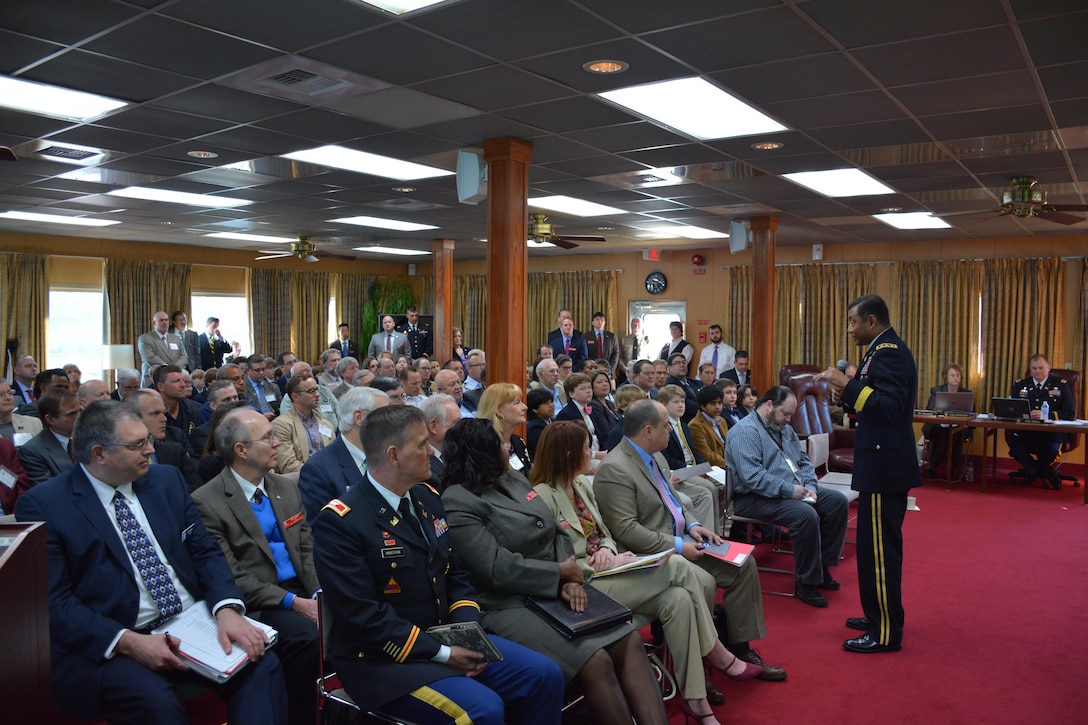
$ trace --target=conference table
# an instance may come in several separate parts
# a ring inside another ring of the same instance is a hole
[[[1007,430],[1077,434],[1088,434],[1088,422],[1029,422],[1002,420],[990,417],[965,417],[950,415],[940,415],[929,413],[915,413],[912,420],[917,423],[945,426],[949,437],[949,454],[952,450],[953,437],[956,432],[970,427],[984,430],[983,457],[980,473],[981,493],[985,494],[988,477],[986,471],[986,448],[992,438],[992,448],[990,456],[990,474],[996,482],[997,436],[998,432]],[[950,489],[952,482],[952,465],[947,466],[946,482]],[[1088,485],[1085,485],[1084,503],[1088,506]]]

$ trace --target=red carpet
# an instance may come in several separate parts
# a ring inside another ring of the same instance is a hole
[[[841,641],[855,635],[843,625],[846,617],[862,615],[858,602],[855,550],[849,543],[835,575],[843,590],[829,593],[830,607],[819,610],[787,597],[764,595],[768,639],[754,644],[768,662],[787,668],[791,677],[784,683],[716,681],[727,694],[728,702],[714,710],[721,723],[810,722],[822,723],[1084,723],[1088,704],[1088,626],[1081,620],[1088,600],[1088,509],[1084,504],[1084,489],[1066,485],[1061,491],[1010,485],[1004,474],[981,496],[978,481],[946,487],[933,481],[915,491],[920,512],[908,512],[905,524],[904,603],[907,619],[902,652],[864,656],[842,650]],[[789,575],[762,573],[763,588],[781,590],[792,582]],[[765,554],[761,545],[756,552],[762,564],[790,568],[788,556]],[[669,703],[670,723],[685,721],[676,704]]]

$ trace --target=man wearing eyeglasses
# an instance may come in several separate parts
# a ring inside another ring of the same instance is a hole
[[[280,474],[298,471],[311,456],[332,442],[335,434],[335,426],[319,414],[320,390],[316,379],[309,375],[294,375],[289,381],[287,387],[288,396],[292,402],[291,409],[284,411],[273,423],[273,429],[284,446],[280,449],[276,469]]]
[[[256,411],[243,408],[228,413],[216,430],[216,449],[226,465],[222,472],[193,494],[194,502],[210,534],[224,551],[231,552],[228,560],[250,616],[274,627],[280,635],[274,649],[283,664],[288,700],[288,720],[292,723],[309,723],[315,721],[316,693],[313,684],[318,676],[317,607],[315,596],[319,586],[314,565],[312,535],[304,513],[298,487],[291,479],[273,473],[281,444],[268,421]]]
[[[203,479],[198,475],[195,462],[181,444],[167,440],[167,421],[165,405],[160,395],[148,390],[137,390],[130,394],[125,402],[136,408],[149,432],[155,450],[151,457],[151,463],[173,466],[179,470],[188,483],[190,492],[194,491],[204,483]]]
[[[206,531],[179,473],[167,466],[151,466],[147,460],[153,451],[146,426],[132,406],[111,401],[98,401],[86,407],[74,432],[74,456],[79,463],[49,483],[37,486],[19,498],[15,514],[19,521],[45,521],[49,531],[50,643],[52,651],[51,677],[54,708],[67,716],[80,719],[104,718],[112,722],[188,723],[189,718],[173,691],[178,682],[210,682],[193,674],[177,653],[178,637],[149,634],[152,628],[193,606],[206,606],[216,621],[218,637],[224,649],[240,647],[251,661],[227,683],[214,688],[228,704],[232,725],[287,724],[287,703],[281,665],[275,654],[265,652],[266,634],[244,620],[243,596],[220,549]]]
[[[464,394],[472,399],[473,403],[478,406],[479,400],[486,385],[484,381],[486,370],[486,361],[485,352],[480,349],[473,349],[466,356],[466,377],[463,384]]]

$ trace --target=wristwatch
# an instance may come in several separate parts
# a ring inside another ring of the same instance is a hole
[[[229,603],[222,606],[217,612],[226,609],[230,609],[236,612],[240,615],[244,615],[245,611],[244,606],[236,603]]]

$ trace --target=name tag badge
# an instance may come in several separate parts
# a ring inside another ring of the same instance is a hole
[[[303,514],[300,512],[295,515],[291,517],[284,521],[285,528],[289,528],[303,520]]]
[[[387,559],[404,558],[404,551],[403,547],[398,546],[396,547],[390,547],[382,549],[380,553],[382,559]]]
[[[181,537],[182,543],[186,541],[193,531],[196,523],[194,523],[185,528],[181,533]]]
[[[511,456],[509,459],[509,464],[512,469],[519,471],[523,469],[523,464],[521,460],[516,456]]]
[[[319,425],[318,430],[321,435],[327,438],[333,438],[333,431],[329,426],[325,425]]]
[[[6,467],[0,465],[0,483],[10,488],[14,488],[17,481],[17,476],[10,470]]]
[[[328,413],[332,412],[332,405],[327,403],[319,406],[320,412],[324,413]]]
[[[17,448],[22,446],[29,442],[32,437],[30,433],[24,433],[18,432],[13,435],[13,445]]]
[[[169,348],[173,351],[177,351],[179,348],[177,344],[178,343],[171,342],[167,344],[169,344]]]
[[[792,459],[791,460],[787,455],[786,460],[787,464],[792,472],[797,475],[799,469]]]
[[[530,501],[537,497],[538,493],[534,490],[535,491],[531,491],[526,494],[525,498]]]
[[[274,393],[267,393],[265,396],[265,400],[268,402],[273,402],[277,399]]]

